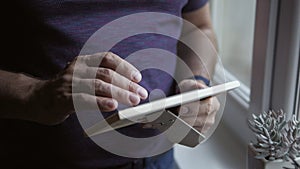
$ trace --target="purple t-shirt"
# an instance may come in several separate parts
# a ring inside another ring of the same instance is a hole
[[[126,15],[142,12],[160,12],[174,15],[180,17],[182,12],[189,12],[201,8],[208,0],[58,0],[27,0],[25,1],[8,2],[8,7],[14,14],[9,20],[5,31],[10,37],[6,39],[7,46],[16,48],[10,56],[2,58],[0,65],[0,69],[16,72],[22,72],[43,79],[48,79],[54,76],[65,67],[66,63],[73,60],[79,53],[85,43],[93,33],[109,22]],[[0,120],[0,131],[2,136],[0,140],[0,154],[1,160],[10,163],[10,166],[32,166],[28,168],[87,168],[91,169],[122,164],[132,161],[133,159],[116,156],[102,149],[90,140],[82,135],[83,131],[75,115],[73,115],[61,124],[56,126],[45,126],[34,123],[17,120]],[[111,50],[113,52],[124,58],[137,51],[149,48],[156,48],[165,50],[170,52],[176,54],[176,39],[161,35],[148,33],[133,36],[125,39],[115,45]],[[140,83],[150,92],[155,89],[161,89],[167,96],[173,93],[172,87],[173,83],[172,75],[157,69],[149,69],[142,71],[143,81]],[[156,132],[153,130],[144,130],[137,126],[127,128],[123,132],[138,137],[146,137],[151,135]],[[162,57],[160,62],[167,64],[170,71],[175,71],[175,60],[167,60]],[[180,25],[173,26],[170,30],[179,36],[181,28]],[[154,26],[154,29],[162,29],[164,25],[164,21],[157,18],[158,24]],[[138,63],[132,63],[139,67]]]

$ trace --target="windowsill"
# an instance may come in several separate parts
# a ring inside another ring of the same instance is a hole
[[[246,168],[247,146],[240,142],[240,139],[234,136],[234,135],[227,126],[225,126],[224,122],[221,122],[214,134],[204,143],[194,148],[190,148],[179,145],[175,145],[175,158],[177,162],[180,169],[217,169],[224,168],[237,169]]]
[[[241,141],[244,145],[248,145],[249,141],[253,138],[250,133],[251,133],[248,127],[247,122],[248,115],[249,111],[250,101],[250,88],[242,83],[240,87],[228,93],[227,92],[226,99],[225,107],[224,111],[223,118],[224,123],[237,139],[241,140]],[[224,69],[218,65],[217,64],[217,69],[220,71],[216,73],[214,77],[214,82],[218,84],[219,83],[224,83],[224,81],[228,82],[230,81],[239,80],[238,79],[225,69]],[[224,77],[225,74],[226,77]],[[234,122],[233,120],[234,117]],[[222,74],[223,71],[223,75]]]

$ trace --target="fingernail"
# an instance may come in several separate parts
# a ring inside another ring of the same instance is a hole
[[[132,93],[129,97],[130,102],[135,105],[139,103],[139,101],[140,101],[138,96],[133,94]]]
[[[142,77],[140,73],[141,72],[135,72],[131,75],[133,76],[133,80],[135,80],[137,82],[141,81]]]
[[[107,100],[106,103],[109,108],[114,108],[115,106],[115,102],[110,100]]]
[[[146,90],[143,88],[139,88],[137,91],[138,95],[142,98],[144,99],[147,98],[148,94]]]

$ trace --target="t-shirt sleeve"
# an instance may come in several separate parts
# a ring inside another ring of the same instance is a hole
[[[182,11],[183,13],[187,12],[191,12],[195,10],[199,9],[205,5],[209,0],[188,0],[187,4],[183,7]]]

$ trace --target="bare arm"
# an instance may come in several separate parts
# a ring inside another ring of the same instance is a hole
[[[216,62],[217,58],[217,54],[215,50],[217,47],[217,43],[215,35],[213,29],[210,17],[209,3],[205,5],[205,6],[198,10],[187,13],[183,13],[183,18],[196,26],[196,28],[203,32],[202,36],[193,36],[197,30],[188,28],[184,24],[181,37],[186,39],[192,43],[197,44],[197,49],[199,55],[197,55],[186,48],[180,44],[178,46],[178,55],[187,65],[192,71],[193,75],[200,75],[205,77],[209,79],[211,75],[213,75]],[[184,74],[181,73],[180,70],[182,69],[178,68],[177,75],[182,79],[189,78]]]
[[[79,100],[87,111],[94,107],[90,105],[96,101],[98,108],[102,111],[111,111],[117,108],[118,102],[129,105],[137,105],[141,99],[147,98],[147,92],[144,88],[137,84],[142,78],[140,72],[132,65],[111,52],[104,52],[91,55],[79,56],[54,78],[47,80],[41,80],[27,76],[23,74],[9,72],[0,70],[0,99],[1,103],[0,110],[0,118],[7,118],[27,120],[49,125],[53,125],[63,122],[70,114],[74,112],[73,99]],[[75,67],[75,62],[78,70],[76,74],[73,74]],[[91,74],[95,74],[97,77],[91,77]],[[96,64],[100,62],[100,65]]]
[[[202,80],[192,80],[186,78],[191,78],[191,76],[198,75],[210,79],[214,72],[215,65],[217,60],[217,55],[216,51],[217,45],[216,38],[214,34],[211,22],[209,9],[209,5],[207,4],[203,7],[195,11],[183,14],[183,18],[190,22],[196,26],[196,28],[187,27],[186,25],[183,25],[182,35],[181,38],[187,41],[190,45],[195,46],[196,53],[189,50],[183,45],[179,43],[178,46],[178,54],[179,58],[183,60],[187,66],[191,71],[192,75],[184,70],[181,66],[183,64],[178,64],[176,75],[181,81],[179,85],[181,92],[207,87]],[[207,99],[183,105],[180,108],[179,113],[180,117],[199,131],[203,133],[207,132],[212,125],[214,124],[215,120],[215,116],[220,107],[220,105],[216,97],[212,97]],[[199,29],[202,32],[200,36],[196,36],[197,32],[199,33]]]
[[[0,71],[0,100],[1,104],[0,109],[0,118],[8,118],[25,119],[30,118],[27,109],[26,105],[29,98],[32,92],[34,87],[38,84],[39,80],[30,77],[23,74],[17,73],[13,73],[1,70]]]

